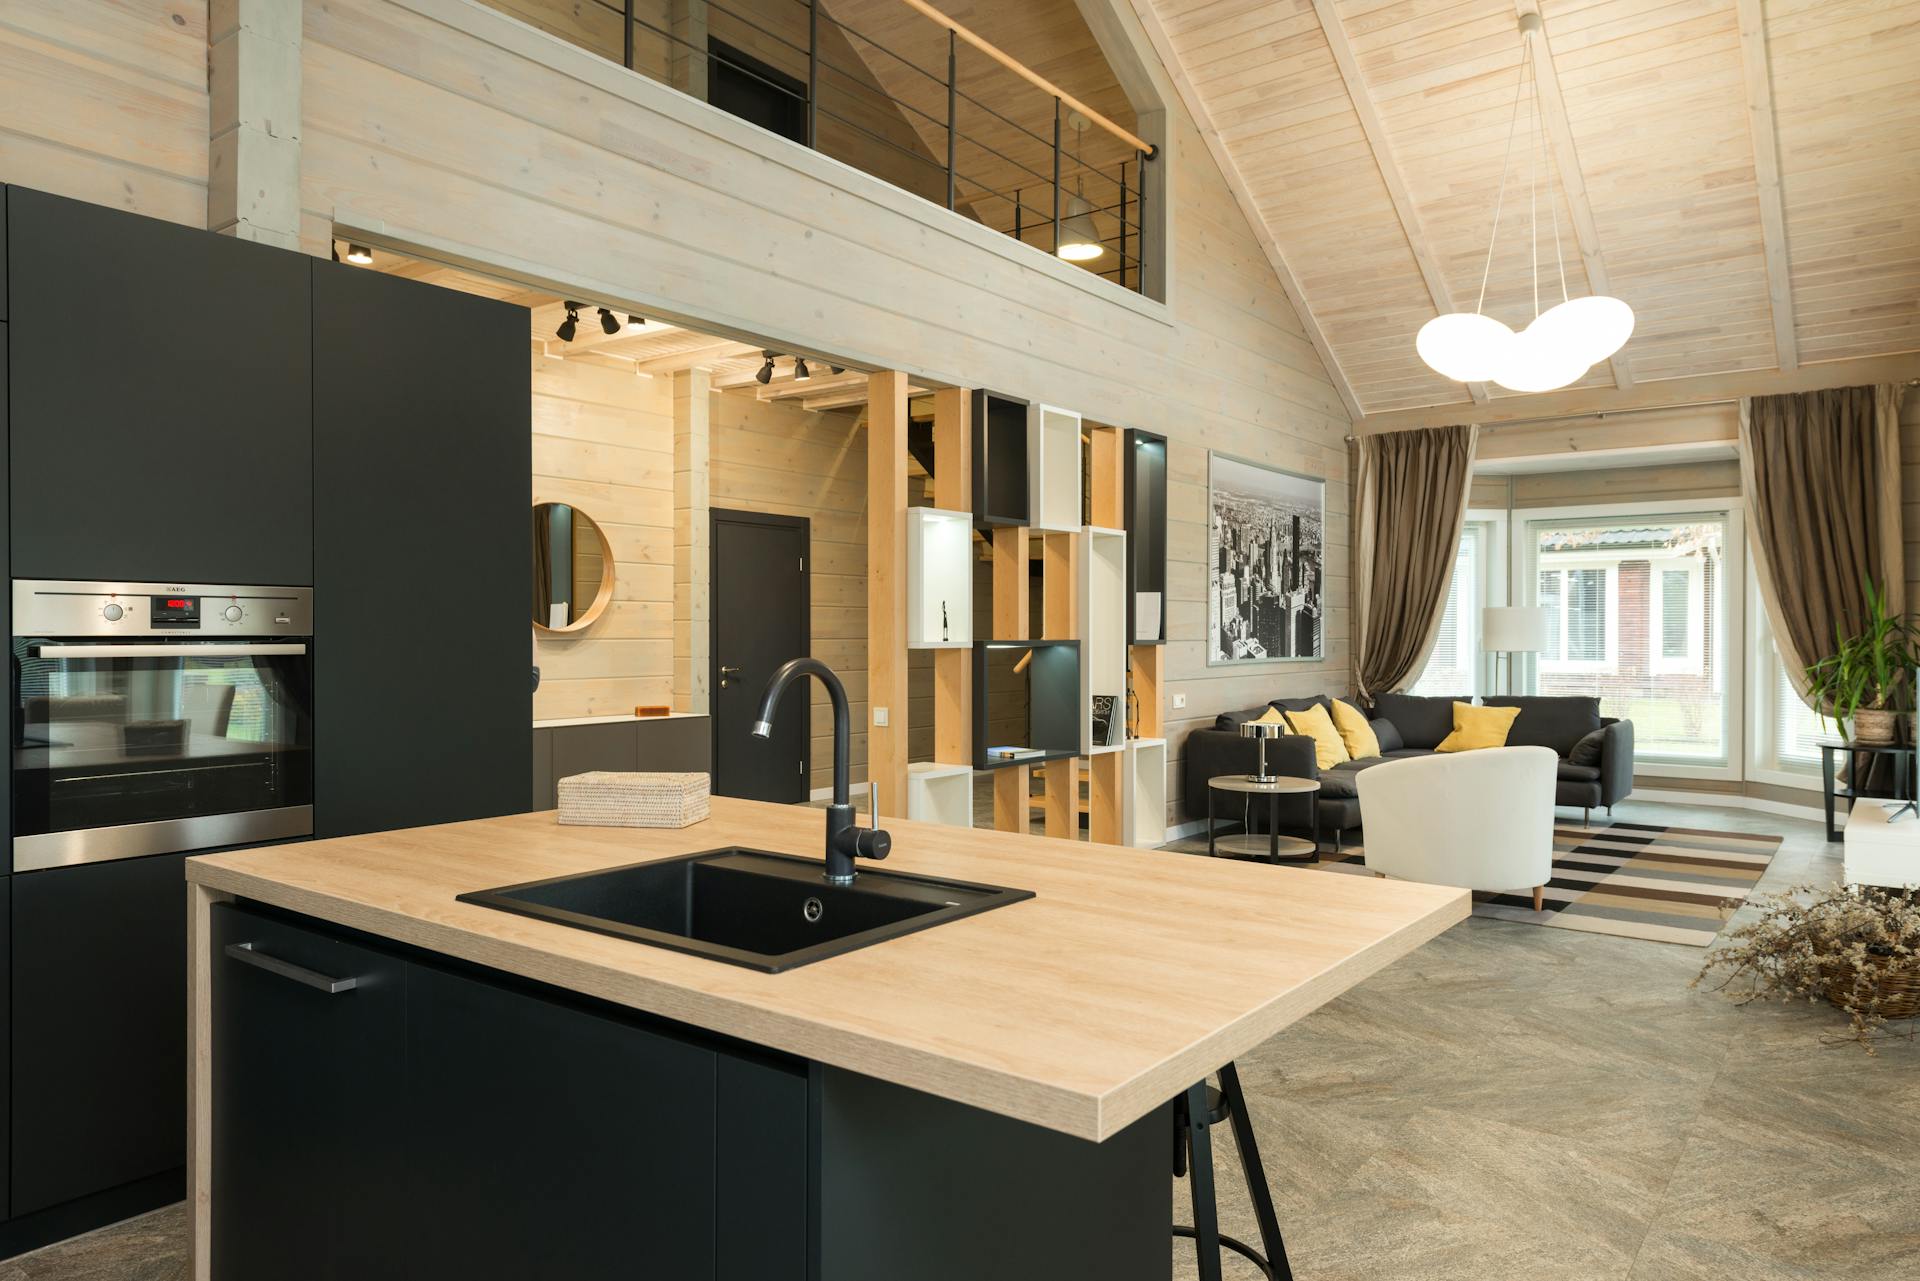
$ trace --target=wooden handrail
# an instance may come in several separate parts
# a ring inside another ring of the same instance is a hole
[[[927,0],[901,0],[908,6],[955,35],[1035,86],[1079,113],[1135,150],[1153,156],[1157,150],[1154,146],[1060,88],[977,34],[932,6]]]

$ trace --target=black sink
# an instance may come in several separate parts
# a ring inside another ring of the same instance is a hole
[[[1030,891],[885,872],[862,872],[851,887],[827,884],[820,861],[736,847],[463,894],[458,900],[775,973],[1034,897]]]

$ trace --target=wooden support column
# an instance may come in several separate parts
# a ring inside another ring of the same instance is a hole
[[[295,0],[211,0],[208,15],[209,154],[207,227],[215,231],[288,249],[301,249],[300,153],[303,5]]]
[[[1124,433],[1118,428],[1089,425],[1089,518],[1094,527],[1118,529],[1124,528]],[[1125,751],[1110,751],[1089,758],[1088,836],[1095,843],[1126,844],[1124,831],[1126,760]]]
[[[1043,535],[1043,637],[1047,639],[1073,639],[1077,634],[1077,589],[1076,534],[1049,531]],[[1079,757],[1070,757],[1045,763],[1044,825],[1047,836],[1077,840],[1079,799]]]
[[[1130,664],[1135,700],[1139,709],[1134,736],[1144,738],[1163,738],[1165,734],[1163,702],[1164,694],[1163,666],[1165,645],[1138,645],[1130,648]]]
[[[879,813],[902,816],[907,813],[908,715],[908,655],[906,645],[906,545],[908,401],[906,376],[896,370],[870,374],[867,438],[868,506],[868,700],[871,711],[868,738],[868,778],[879,786]]]
[[[946,510],[971,512],[971,398],[966,390],[956,388],[937,391],[934,396],[933,441],[935,460],[932,493],[934,507]],[[934,650],[934,760],[942,764],[972,764],[972,652],[970,648]]]
[[[670,7],[670,27],[673,38],[668,51],[669,83],[675,88],[703,101],[708,99],[708,48],[709,26],[707,0],[672,0]]]
[[[993,599],[992,638],[1003,640],[1024,640],[1030,638],[1028,582],[1030,576],[1027,527],[1004,526],[993,529],[992,595]],[[997,830],[1024,833],[1030,831],[1029,808],[1030,766],[1005,766],[994,771],[994,826]]]
[[[672,379],[674,438],[674,594],[673,707],[678,711],[706,715],[710,710],[709,672],[710,654],[710,370],[696,367],[674,372]]]

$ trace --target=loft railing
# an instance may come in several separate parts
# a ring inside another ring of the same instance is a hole
[[[1137,292],[1146,289],[1146,165],[1155,157],[1152,146],[921,0],[898,1],[944,31],[945,66],[929,68],[834,16],[817,0],[482,0],[591,50],[931,200],[1047,253],[1091,241],[1101,252],[1074,264]],[[961,84],[961,46],[983,54],[1049,100],[1050,117],[1037,129],[1016,120],[1010,104],[993,105]],[[1079,137],[1092,130],[1105,162],[1088,162],[1064,132],[1077,123]],[[621,27],[616,49],[606,25],[615,21]]]

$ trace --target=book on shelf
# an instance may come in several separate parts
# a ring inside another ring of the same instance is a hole
[[[1036,748],[1018,747],[994,747],[988,749],[987,755],[990,759],[1003,760],[1012,760],[1027,759],[1044,755],[1044,751]]]

